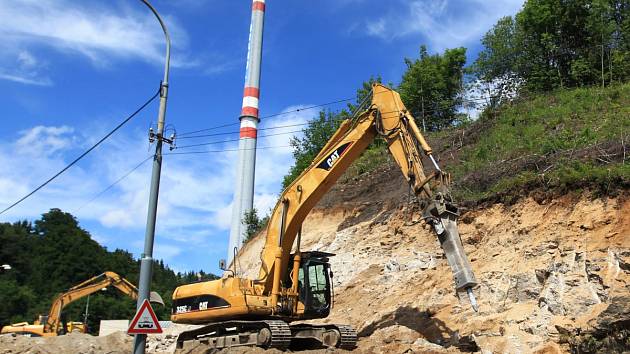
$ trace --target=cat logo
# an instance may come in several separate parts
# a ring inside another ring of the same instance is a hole
[[[349,142],[344,144],[339,147],[334,151],[325,159],[318,165],[317,164],[317,168],[323,169],[327,171],[329,171],[335,163],[340,157],[347,149],[352,143],[353,142]]]

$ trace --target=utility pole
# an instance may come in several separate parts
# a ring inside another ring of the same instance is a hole
[[[150,287],[152,275],[153,257],[152,259],[155,230],[157,209],[162,160],[162,144],[164,140],[171,145],[172,141],[163,137],[168,88],[168,82],[170,58],[170,37],[167,29],[161,17],[152,5],[146,0],[141,0],[152,12],[160,23],[166,39],[166,51],[164,76],[160,89],[160,98],[157,128],[157,134],[150,130],[149,139],[156,142],[156,148],[153,163],[147,220],[145,236],[144,252],[141,257],[141,264],[137,305],[137,311],[145,300],[149,299]],[[134,340],[134,354],[145,354],[146,334],[136,334]]]

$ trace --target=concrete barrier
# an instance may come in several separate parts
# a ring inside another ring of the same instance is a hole
[[[129,324],[129,320],[101,320],[99,332],[98,336],[105,336],[115,332],[120,332],[118,331],[126,332],[128,328]]]

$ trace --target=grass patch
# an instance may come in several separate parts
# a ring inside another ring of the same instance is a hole
[[[630,172],[624,154],[619,150],[622,145],[624,149],[630,135],[630,83],[606,88],[582,88],[570,90],[562,90],[524,100],[502,107],[499,112],[485,112],[471,129],[477,125],[486,127],[475,143],[462,147],[458,163],[452,163],[449,169],[456,183],[454,192],[460,200],[476,200],[501,192],[534,186],[568,188],[575,185],[594,185],[598,190],[607,191],[615,189],[619,184],[626,185],[630,178]]]
[[[391,161],[393,161],[390,156],[387,146],[384,142],[382,142],[371,145],[368,149],[363,152],[361,156],[352,163],[340,179],[341,184],[355,179],[365,173],[370,172],[383,165],[387,164]]]

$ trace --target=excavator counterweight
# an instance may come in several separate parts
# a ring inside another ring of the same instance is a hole
[[[300,248],[302,223],[310,211],[346,170],[377,137],[381,137],[387,142],[388,148],[417,199],[425,220],[431,225],[436,234],[453,272],[456,289],[467,292],[476,311],[476,303],[472,289],[477,283],[463,248],[457,227],[458,210],[449,192],[450,176],[440,169],[429,146],[396,92],[380,83],[372,86],[371,101],[358,115],[343,122],[306,170],[284,190],[269,219],[264,247],[261,254],[261,266],[257,280],[242,277],[234,270],[226,273],[222,279],[180,286],[173,293],[172,322],[206,325],[198,329],[180,334],[177,343],[177,351],[184,352],[194,346],[203,346],[209,349],[237,346],[256,346],[285,348],[296,341],[313,340],[324,346],[352,349],[357,342],[356,331],[347,325],[316,325],[300,323],[295,321],[324,318],[329,315],[332,305],[331,291],[332,285],[329,259],[333,254],[315,251],[303,252]],[[430,162],[432,173],[425,174],[423,157]]]

